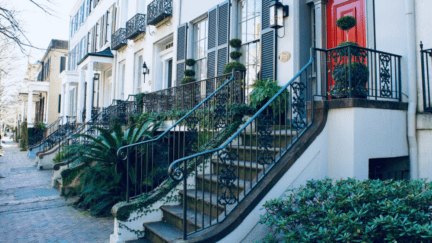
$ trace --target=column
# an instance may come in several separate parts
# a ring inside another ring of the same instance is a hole
[[[66,116],[71,116],[70,109],[70,82],[67,82],[66,84],[66,88],[64,98],[65,107],[64,111],[65,109],[65,114],[66,118],[68,117]],[[67,118],[66,120],[67,122]]]
[[[33,100],[33,90],[29,90],[28,97],[28,104],[27,117],[27,121],[28,125],[29,123],[33,123],[34,112],[33,105],[34,107]]]
[[[316,21],[315,27],[316,47],[319,48],[323,48],[324,46],[325,40],[325,36],[326,36],[324,32],[325,30],[325,7],[324,3],[328,1],[318,0],[314,0],[315,8],[315,23]],[[321,66],[322,64],[320,52],[317,52],[316,58],[317,68],[317,81],[316,79],[318,89],[317,92],[318,95],[326,95],[326,91],[327,87],[322,87],[326,85],[321,82],[323,82],[321,74],[322,74]],[[317,99],[322,99],[319,97],[317,97]]]
[[[83,70],[79,68],[78,72],[79,78],[78,89],[77,108],[77,119],[78,123],[83,123],[82,114],[84,106],[84,99],[85,89],[84,91],[85,74]]]
[[[91,113],[93,105],[93,87],[94,83],[93,76],[93,64],[91,61],[88,65],[87,73],[86,77],[87,81],[87,94],[86,103],[87,101],[86,108],[86,121],[89,121],[91,118]]]
[[[23,97],[22,105],[21,120],[21,122],[23,122],[25,117],[26,117],[25,111],[25,107],[26,101]]]

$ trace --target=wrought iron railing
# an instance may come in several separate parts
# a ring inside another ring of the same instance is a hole
[[[138,102],[138,109],[144,112],[161,112],[173,110],[189,110],[195,107],[212,94],[221,84],[221,80],[228,80],[233,74],[227,74],[216,77],[189,83],[158,91],[142,95],[142,102]],[[246,99],[248,96],[247,89],[241,88],[241,92],[236,93],[239,99]]]
[[[122,47],[127,45],[126,33],[126,29],[124,28],[119,28],[113,35],[112,33],[111,49],[114,50],[118,50]]]
[[[173,0],[155,0],[149,4],[147,8],[147,24],[150,25],[155,25],[157,24],[166,18],[172,16],[173,8]]]
[[[132,198],[152,191],[160,185],[164,180],[168,179],[167,169],[171,162],[204,150],[212,143],[217,143],[227,132],[227,127],[233,122],[232,108],[234,104],[244,104],[244,88],[243,90],[245,71],[234,71],[233,74],[225,75],[213,78],[211,82],[215,91],[211,93],[203,93],[207,96],[194,108],[163,133],[154,139],[123,147],[118,150],[119,159],[127,161],[127,191],[126,200],[128,201]],[[191,144],[199,137],[199,143]]]
[[[98,115],[103,109],[97,107],[93,107],[91,111],[91,116],[92,118]],[[87,111],[85,107],[82,112],[82,117],[83,121],[86,121],[86,115]]]
[[[432,66],[431,60],[432,56],[432,49],[423,50],[423,45],[422,43],[420,44],[421,52],[422,76],[422,84],[423,98],[423,102],[424,112],[432,112],[432,83],[430,79],[430,75]]]
[[[140,35],[141,34],[146,32],[146,15],[144,14],[139,14],[139,13],[132,17],[126,24],[126,38],[129,39],[133,39]]]
[[[33,136],[29,138],[29,150],[33,150],[32,149],[40,146],[40,144],[39,144],[45,137],[50,135],[57,130],[62,123],[63,120],[61,116],[60,118],[55,121],[49,125],[44,129],[38,133]]]
[[[321,49],[317,49],[317,58],[320,71],[317,76],[326,84],[327,90],[327,95],[333,98],[366,98],[380,100],[395,100],[402,101],[401,72],[401,56],[389,53],[361,47],[353,46],[344,46],[327,50]]]
[[[42,151],[47,150],[49,150],[61,143],[65,138],[76,130],[77,126],[77,124],[76,117],[70,117],[66,123],[67,124],[61,125],[59,126],[57,130],[43,140],[40,145]]]
[[[273,97],[251,118],[227,140],[217,148],[198,153],[191,156],[180,158],[171,164],[169,168],[169,176],[176,181],[183,181],[183,191],[180,191],[183,207],[183,239],[186,240],[188,236],[222,222],[230,213],[267,174],[272,168],[289,150],[311,125],[314,119],[314,110],[312,101],[314,97],[312,79],[314,57],[312,56],[308,64]],[[195,146],[199,140],[195,139],[187,146]],[[206,220],[198,218],[205,215]],[[194,226],[190,227],[191,221]],[[199,226],[196,221],[200,221]]]

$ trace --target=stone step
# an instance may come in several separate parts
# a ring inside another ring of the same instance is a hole
[[[235,152],[238,156],[238,160],[242,161],[246,161],[257,162],[258,157],[261,157],[271,156],[271,158],[275,159],[277,154],[282,150],[280,148],[270,147],[266,149],[270,152],[270,153],[265,156],[261,154],[265,151],[263,147],[257,146],[245,146],[239,145],[241,146],[232,146],[230,149]],[[237,161],[234,162],[237,163]]]
[[[187,232],[191,232],[201,228],[209,226],[214,219],[209,217],[209,216],[200,212],[196,211],[191,208],[187,208]],[[178,229],[182,231],[183,229],[183,205],[178,205],[176,206],[162,206],[161,209],[163,213],[163,221],[172,225]]]
[[[154,222],[150,223],[144,223],[143,225],[145,229],[145,238],[149,240],[150,242],[155,243],[167,243],[177,239],[181,239],[183,235],[182,231],[178,229],[170,224],[165,222]]]
[[[232,166],[235,167],[234,173],[236,176],[238,175],[240,179],[252,180],[254,178],[263,170],[263,166],[255,162],[243,161],[235,161]],[[218,164],[219,166],[219,173],[220,175],[222,169],[225,169],[225,166],[223,166],[223,162],[220,160],[216,159],[212,160],[212,173],[217,175],[216,171],[218,170]]]
[[[216,194],[205,191],[204,192],[200,191],[196,191],[197,196],[196,194],[195,196],[195,190],[187,190],[187,206],[192,209],[195,209],[195,203],[196,203],[198,211],[205,214],[215,218],[218,216],[216,215],[221,215],[225,210],[226,209],[222,206],[217,204],[218,197]],[[181,197],[181,200],[183,200],[184,192],[185,191],[180,191],[179,193]]]
[[[284,130],[281,130],[277,131],[273,131],[269,134],[272,139],[271,146],[276,147],[286,147],[291,141],[291,137],[296,136],[296,132],[292,131],[292,134],[290,130],[286,131]],[[252,132],[246,131],[247,132],[242,132],[240,136],[241,140],[240,144],[242,145],[251,146],[255,146],[260,145],[259,139],[263,136],[262,135],[256,132]]]
[[[127,241],[124,243],[152,243],[151,241],[146,238],[139,238],[141,239]]]
[[[220,181],[218,179],[218,175],[215,174],[211,175],[207,174],[209,175],[198,175],[197,178],[197,187],[199,191],[202,191],[204,187],[204,191],[210,192],[221,196],[224,191],[222,187],[221,189]],[[245,187],[250,185],[250,181],[240,179],[233,182],[234,186],[232,190],[236,196],[242,193],[243,192]],[[203,182],[204,180],[204,184],[203,186]],[[237,176],[237,174],[234,175]]]

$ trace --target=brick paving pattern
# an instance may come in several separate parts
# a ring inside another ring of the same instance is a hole
[[[45,171],[37,171],[33,160],[28,159],[25,152],[20,151],[16,144],[9,140],[4,140],[3,148],[0,152],[4,156],[0,157],[0,242],[6,242],[10,243],[21,242],[45,242],[50,243],[58,242],[62,243],[109,242],[109,235],[113,233],[113,218],[97,218],[90,216],[88,212],[78,210],[71,206],[71,201],[66,201],[63,197],[59,196],[59,190],[50,187],[53,171],[49,170]]]

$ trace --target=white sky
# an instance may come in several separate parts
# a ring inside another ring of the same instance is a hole
[[[42,49],[46,49],[52,39],[69,40],[69,14],[77,0],[52,0],[52,4],[45,0],[33,0],[36,2],[44,5],[51,10],[52,15],[45,13],[35,5],[28,0],[0,0],[0,5],[4,6],[6,5],[9,9],[11,8],[18,12],[19,19],[22,21],[26,36],[30,41],[32,45]],[[27,66],[27,57],[20,54],[22,57],[16,71],[13,75],[13,79],[21,79],[24,77]],[[31,62],[33,63],[42,58],[46,50],[31,49]]]

